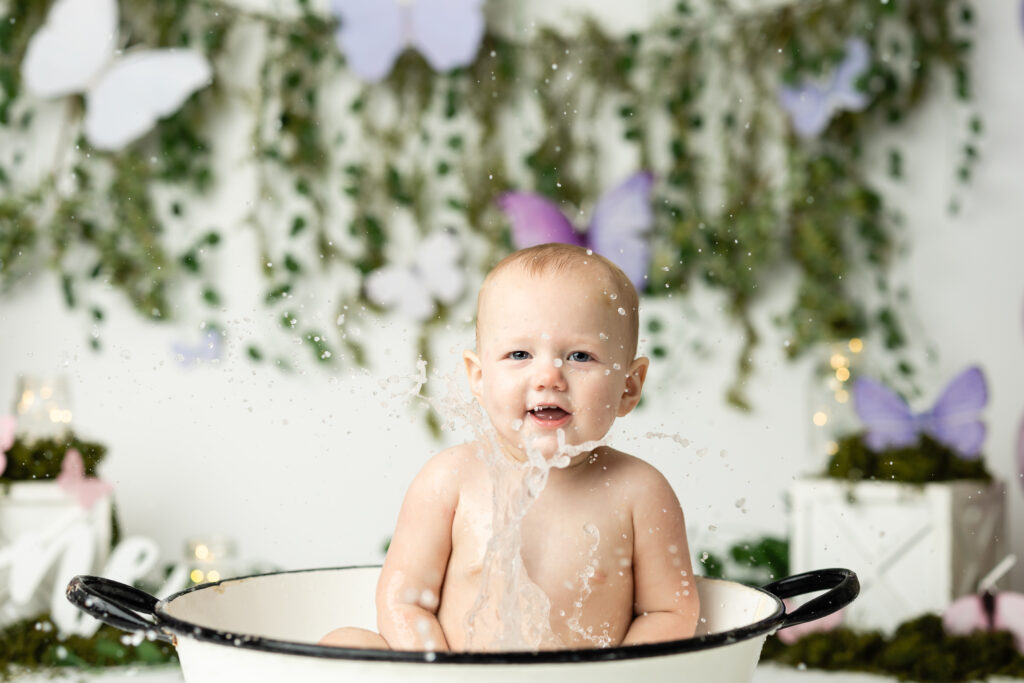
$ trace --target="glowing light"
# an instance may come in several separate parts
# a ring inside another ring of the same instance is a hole
[[[831,366],[833,369],[844,368],[849,365],[849,361],[847,357],[841,354],[832,354],[830,361]]]
[[[849,350],[854,353],[860,353],[863,349],[863,341],[858,338],[852,338],[848,344]]]
[[[220,580],[220,573],[216,570],[211,570],[207,572],[206,578],[210,582],[215,582]]]
[[[829,456],[833,455],[838,452],[838,443],[835,441],[829,441],[826,445],[826,451]]]
[[[849,399],[849,393],[845,390],[840,390],[835,392],[835,400],[840,403],[846,403]]]
[[[202,560],[207,560],[210,554],[208,546],[204,544],[198,544],[194,550],[194,555],[197,559]]]
[[[203,582],[204,578],[204,572],[199,569],[193,569],[189,575],[192,582],[198,584]]]
[[[823,411],[819,411],[814,414],[812,419],[814,424],[817,426],[824,426],[828,420],[828,416]]]
[[[850,372],[848,368],[844,367],[841,367],[836,370],[836,377],[840,382],[844,382],[848,380],[850,376]]]

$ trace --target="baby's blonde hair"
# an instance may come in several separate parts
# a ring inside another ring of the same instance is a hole
[[[581,267],[597,265],[611,282],[615,290],[609,293],[609,303],[623,309],[627,333],[626,350],[630,359],[635,356],[638,342],[639,320],[639,299],[637,291],[630,280],[618,266],[608,259],[582,247],[561,243],[548,243],[521,249],[505,257],[486,276],[478,292],[476,337],[479,348],[479,329],[480,307],[486,291],[497,275],[516,266],[529,275],[566,272]]]

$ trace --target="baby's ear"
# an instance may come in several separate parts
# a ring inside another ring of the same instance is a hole
[[[471,391],[475,397],[479,400],[482,392],[482,368],[480,360],[476,354],[471,351],[465,350],[463,356],[468,380]]]
[[[631,363],[626,376],[626,386],[620,400],[617,416],[623,417],[633,410],[639,402],[649,366],[649,359],[645,357],[638,357]]]

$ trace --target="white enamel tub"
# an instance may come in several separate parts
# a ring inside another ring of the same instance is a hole
[[[694,638],[640,646],[535,652],[467,653],[396,652],[316,646],[317,639],[341,624],[376,629],[374,598],[379,567],[349,567],[265,574],[197,586],[162,601],[132,587],[99,577],[79,576],[67,588],[68,599],[99,620],[130,632],[141,632],[176,645],[186,683],[220,683],[237,680],[258,683],[349,681],[364,683],[514,682],[561,683],[571,680],[593,683],[645,683],[693,681],[750,682],[766,636],[778,629],[826,616],[850,603],[860,591],[855,573],[844,569],[827,569],[793,576],[759,589],[724,580],[697,578],[704,620]],[[827,591],[788,615],[781,598]]]

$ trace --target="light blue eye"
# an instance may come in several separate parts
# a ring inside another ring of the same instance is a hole
[[[508,357],[513,360],[527,360],[530,356],[528,352],[523,351],[513,351],[508,354]]]
[[[575,362],[586,362],[591,360],[592,358],[590,354],[586,352],[579,351],[575,351],[569,355],[569,360]]]

